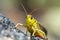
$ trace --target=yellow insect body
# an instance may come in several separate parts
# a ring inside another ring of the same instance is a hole
[[[25,28],[26,26],[28,30],[32,35],[33,36],[38,36],[42,38],[45,38],[46,35],[45,34],[40,28],[39,30],[38,23],[31,15],[27,15],[26,18]]]

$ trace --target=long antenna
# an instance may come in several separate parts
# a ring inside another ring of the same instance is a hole
[[[23,8],[26,14],[27,14],[27,12],[23,4],[21,2],[21,5]]]
[[[31,14],[36,11],[40,9],[41,8],[36,8],[38,9],[34,9],[31,13],[30,11]]]
[[[21,5],[24,10],[27,16],[27,12],[28,13],[23,4],[22,2]],[[27,35],[27,30],[26,33]]]

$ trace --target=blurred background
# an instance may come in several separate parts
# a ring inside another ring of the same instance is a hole
[[[42,25],[47,29],[48,33],[48,40],[60,40],[60,0],[0,0],[0,13],[4,15],[9,18],[10,18],[10,21],[11,19],[14,24],[21,23],[25,24],[24,23],[26,14],[24,11],[24,10],[20,4],[21,4],[22,2],[25,7],[28,13],[29,12],[30,12],[34,10],[35,9],[39,9],[35,11],[32,13],[32,15],[39,23],[40,21],[41,26]],[[24,27],[19,28],[23,31],[26,30]]]

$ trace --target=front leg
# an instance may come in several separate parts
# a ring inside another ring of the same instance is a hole
[[[15,28],[21,30],[18,28],[21,28],[19,27],[24,25],[20,23],[19,23],[15,25]]]
[[[20,23],[19,23],[15,25],[15,27],[22,26],[24,25]]]

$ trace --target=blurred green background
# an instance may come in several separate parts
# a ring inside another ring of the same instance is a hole
[[[0,0],[0,11],[1,13],[9,18],[16,24],[20,22],[20,23],[24,23],[26,14],[23,9],[21,5],[19,4],[22,3],[23,3],[24,6],[28,12],[30,12],[34,10],[35,9],[39,9],[35,11],[32,13],[32,15],[35,19],[36,18],[37,21],[40,22],[41,26],[42,25],[47,29],[48,33],[48,39],[51,40],[60,40],[60,0]],[[26,29],[21,27],[24,32],[23,28],[24,29]]]

